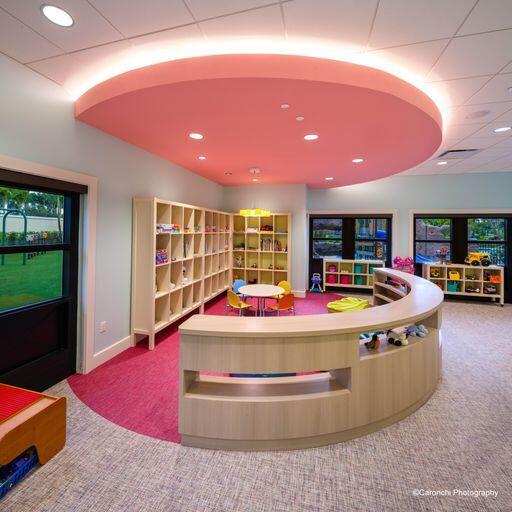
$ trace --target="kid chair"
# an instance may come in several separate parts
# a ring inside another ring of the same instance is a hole
[[[284,289],[284,294],[273,297],[274,298],[278,300],[282,299],[285,295],[287,295],[291,293],[291,286],[289,282],[287,281],[283,281],[279,282],[278,285],[276,285]]]
[[[226,314],[229,314],[229,309],[234,310],[239,312],[239,316],[243,315],[245,310],[252,307],[251,305],[241,300],[238,295],[234,292],[228,289],[227,294]]]
[[[282,295],[280,299],[274,304],[268,307],[267,310],[277,312],[277,316],[280,316],[280,311],[291,311],[295,316],[294,299],[294,294],[288,293],[287,295]]]
[[[241,295],[238,290],[239,290],[239,288],[246,285],[247,284],[244,280],[240,279],[236,279],[233,284],[233,291],[237,296],[241,296]]]

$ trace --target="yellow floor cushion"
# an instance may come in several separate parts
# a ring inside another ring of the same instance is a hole
[[[348,297],[334,301],[328,303],[327,306],[329,313],[336,313],[356,310],[367,309],[370,305],[368,300],[352,297]]]

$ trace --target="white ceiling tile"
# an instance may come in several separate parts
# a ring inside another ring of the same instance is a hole
[[[42,59],[63,53],[61,49],[57,47],[4,11],[0,10],[0,51],[13,58],[23,63],[35,60]]]
[[[29,67],[37,71],[43,75],[60,84],[63,85],[75,74],[80,73],[80,65],[71,55],[63,55],[32,63]]]
[[[185,6],[182,0],[152,0],[150,4],[136,0],[88,0],[97,9],[123,34],[127,37],[139,35],[195,22],[192,16]]]
[[[477,103],[482,103],[504,101],[508,101],[512,100],[512,95],[507,89],[512,86],[512,73],[507,74],[501,74],[496,76],[486,83],[484,87],[469,99],[468,103],[472,104]]]
[[[499,73],[512,73],[512,59],[511,62]]]
[[[510,136],[504,140],[500,141],[496,146],[493,146],[497,149],[510,148],[512,148],[512,136]]]
[[[173,52],[180,47],[189,43],[195,43],[204,39],[197,25],[195,24],[184,27],[162,31],[152,34],[145,35],[134,38],[130,40],[133,46],[140,50],[149,54],[150,58],[154,57],[155,53],[161,54],[164,61],[167,51],[172,59]]]
[[[446,108],[450,124],[475,124],[479,125],[483,122],[487,123],[501,118],[501,114],[506,117],[502,118],[512,117],[512,113],[508,115],[506,112],[512,109],[512,101],[507,102],[493,103],[474,105],[466,105],[449,108]],[[471,117],[471,115],[479,112],[486,113],[480,117]]]
[[[0,6],[61,48],[67,51],[72,51],[114,41],[119,39],[123,36],[85,0],[59,0],[58,5],[70,14],[74,20],[74,25],[70,27],[61,27],[50,22],[42,13],[40,7],[43,2],[39,0],[0,0]]]
[[[297,0],[283,4],[286,29],[289,39],[320,39],[333,41],[350,50],[361,51],[365,50],[377,1],[369,0],[362,2],[358,0]]]
[[[489,76],[485,77],[475,77],[452,80],[434,82],[436,89],[444,93],[447,99],[444,101],[442,106],[455,106],[463,104],[481,88],[490,78]]]
[[[500,71],[510,60],[512,53],[512,30],[501,31],[469,36],[459,37],[453,39],[433,69],[433,74],[448,79],[494,74]]]
[[[465,139],[459,142],[453,149],[483,149],[493,147],[502,139],[494,139],[491,137],[480,137],[470,136]]]
[[[377,48],[407,44],[436,39],[452,37],[474,4],[474,0],[431,0],[427,1],[395,0],[381,0],[378,9],[370,41],[370,47]]]
[[[512,6],[510,0],[479,0],[476,6],[462,26],[457,35],[463,35],[509,28],[512,28]]]
[[[284,28],[281,13],[279,6],[271,6],[266,8],[249,11],[239,14],[218,18],[199,23],[200,27],[205,35],[210,40],[235,38],[239,39],[252,38],[278,38],[284,40]]]
[[[511,125],[503,122],[496,121],[491,123],[490,123],[476,131],[472,135],[472,137],[479,138],[487,137],[494,140],[496,143],[507,138],[511,136],[512,130],[505,132],[495,133],[494,129],[498,128]]]
[[[209,0],[185,0],[196,20],[211,18],[258,7],[272,3],[272,0],[223,0],[219,1]]]
[[[373,56],[387,60],[394,64],[399,66],[410,72],[422,80],[427,76],[434,64],[446,45],[447,39],[401,46],[383,50],[377,50],[366,52],[369,57]]]
[[[509,102],[510,106],[510,109],[498,117],[493,120],[496,122],[503,122],[512,123],[512,102]]]
[[[476,132],[485,125],[485,123],[475,124],[463,124],[459,125],[450,123],[444,131],[443,135],[449,138],[454,139],[460,140],[471,135]]]

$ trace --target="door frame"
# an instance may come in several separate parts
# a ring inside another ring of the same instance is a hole
[[[102,361],[94,361],[95,305],[95,284],[96,250],[97,209],[98,197],[98,178],[90,175],[24,160],[0,154],[0,167],[12,171],[60,180],[79,184],[87,186],[88,190],[81,203],[80,242],[79,253],[78,300],[77,364],[76,369],[77,373],[87,373],[99,365]]]

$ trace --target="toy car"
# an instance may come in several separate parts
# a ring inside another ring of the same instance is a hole
[[[486,294],[497,294],[497,287],[491,284],[492,285],[488,285],[484,286],[483,292]]]
[[[464,260],[466,264],[476,266],[480,266],[488,267],[491,263],[488,253],[474,252],[469,252],[468,256]]]

